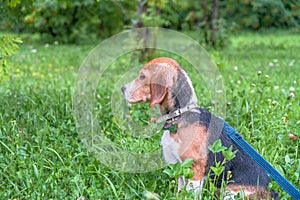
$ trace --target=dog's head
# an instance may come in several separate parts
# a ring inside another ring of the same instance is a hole
[[[186,105],[192,98],[194,101],[194,91],[192,87],[189,79],[185,73],[181,68],[178,63],[174,60],[169,58],[156,58],[147,63],[142,69],[136,79],[122,87],[122,90],[126,100],[132,103],[136,103],[140,102],[142,103],[150,101],[150,108],[157,104],[164,108],[166,112],[178,107],[186,106]]]

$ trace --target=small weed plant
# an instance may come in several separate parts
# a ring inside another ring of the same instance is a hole
[[[184,182],[187,183],[188,179],[192,178],[194,174],[190,171],[193,163],[193,159],[187,159],[183,162],[178,162],[174,164],[169,164],[163,172],[168,175],[169,178],[174,179],[172,187],[174,188],[174,194],[176,194],[175,199],[202,199],[206,196],[211,197],[208,199],[222,199],[225,192],[226,185],[229,183],[231,177],[230,173],[226,173],[226,178],[224,173],[226,163],[234,158],[238,150],[232,152],[232,145],[228,148],[222,145],[221,140],[217,139],[212,145],[209,145],[208,149],[214,154],[215,160],[214,165],[210,167],[210,172],[206,178],[204,186],[200,192],[194,193],[194,191],[187,191],[185,186],[180,190],[178,190],[178,186],[180,177],[184,178]],[[218,153],[222,154],[224,158],[222,161],[217,161],[216,158]],[[222,184],[221,189],[217,187],[217,183],[220,178],[222,180]]]

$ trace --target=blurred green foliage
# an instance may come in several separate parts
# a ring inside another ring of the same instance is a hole
[[[229,0],[229,2],[223,5],[227,8],[222,11],[226,11],[225,18],[232,21],[238,24],[242,28],[258,29],[263,28],[269,28],[273,27],[278,28],[284,28],[296,26],[300,25],[300,2],[297,0],[278,0],[274,1],[266,0]]]
[[[78,42],[85,39],[108,36],[122,30],[123,26],[129,19],[126,19],[126,13],[120,13],[123,11],[112,1],[86,0],[85,1],[77,0],[67,1],[37,0],[29,4],[22,4],[13,9],[3,5],[2,9],[6,11],[4,15],[9,17],[2,16],[2,26],[17,32],[22,32],[39,33],[42,38],[46,40],[53,40],[68,43]],[[122,6],[128,7],[124,3]],[[14,14],[10,16],[8,13]]]
[[[203,26],[203,10],[201,6],[201,1],[185,0],[187,1],[169,0],[144,0],[134,1],[122,0],[124,1],[114,0],[110,1],[104,0],[29,0],[21,2],[23,4],[14,4],[14,8],[6,4],[0,4],[0,31],[7,30],[18,32],[23,32],[36,33],[41,37],[47,41],[57,41],[67,43],[77,43],[83,41],[107,37],[119,32],[127,28],[132,28],[138,20],[142,20],[144,26],[156,26],[180,30],[202,30]],[[286,28],[299,26],[300,22],[300,4],[298,0],[278,0],[274,1],[266,0],[219,0],[218,27],[219,37],[224,38],[226,31],[244,29],[251,29],[255,30],[263,28]],[[139,2],[146,7],[142,14],[139,15],[137,11]],[[212,6],[212,0],[207,0],[207,6],[208,12],[211,12]]]
[[[16,44],[18,43],[22,43],[22,41],[20,38],[16,38],[9,36],[3,35],[5,36],[0,36],[0,73],[0,77],[2,77],[6,72],[8,67],[9,69],[12,65],[12,64],[9,59],[9,57],[16,53],[19,48],[20,47]]]
[[[18,47],[17,43],[22,43],[22,40],[19,38],[14,37],[7,35],[0,35],[0,77],[3,81],[4,80],[8,77],[6,76],[7,74],[8,68],[10,68],[12,67],[12,63],[10,61],[10,57],[14,54],[19,50],[19,45]],[[7,4],[6,5],[12,8],[12,7],[16,7],[20,2],[20,0],[7,0]]]

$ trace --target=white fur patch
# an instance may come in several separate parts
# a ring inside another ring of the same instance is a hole
[[[161,144],[163,148],[163,153],[165,161],[169,164],[174,164],[178,162],[182,162],[179,155],[178,151],[179,147],[179,143],[178,143],[170,136],[170,132],[167,130],[165,130],[161,140]]]
[[[206,177],[205,177],[201,180],[196,180],[198,181],[190,180],[189,180],[186,187],[187,191],[193,190],[195,192],[193,193],[201,192],[203,188],[205,180]]]

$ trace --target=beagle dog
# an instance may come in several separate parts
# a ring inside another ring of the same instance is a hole
[[[162,139],[163,154],[167,163],[172,164],[183,161],[191,157],[194,161],[191,170],[194,175],[186,184],[183,178],[180,178],[178,187],[179,191],[185,185],[187,190],[201,191],[205,178],[209,175],[215,177],[209,168],[214,165],[216,161],[222,161],[225,159],[221,153],[214,154],[207,148],[211,143],[217,139],[221,140],[223,146],[230,147],[231,145],[233,151],[238,150],[235,157],[226,164],[222,176],[217,177],[217,186],[221,187],[222,181],[222,177],[230,177],[226,189],[226,194],[230,194],[223,199],[233,199],[236,194],[245,195],[247,199],[278,199],[277,194],[272,191],[268,191],[267,187],[270,182],[269,178],[265,171],[243,152],[227,135],[223,128],[223,120],[213,115],[206,110],[197,106],[197,98],[190,79],[185,72],[176,61],[170,58],[156,58],[147,63],[140,72],[139,76],[134,80],[121,88],[126,100],[132,103],[141,103],[150,102],[150,108],[158,104],[162,117],[158,118],[158,122],[165,121],[165,130]]]

